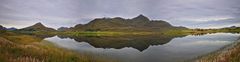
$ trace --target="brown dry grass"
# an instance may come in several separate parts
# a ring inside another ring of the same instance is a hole
[[[226,50],[211,54],[205,57],[203,57],[196,61],[197,62],[240,62],[240,43],[238,42],[238,45],[237,43],[234,47],[233,47]],[[240,41],[240,40],[237,40],[239,41]]]
[[[113,60],[105,59],[98,57],[93,56],[85,54],[82,54],[74,52],[59,48],[57,48],[50,44],[45,44],[41,43],[42,41],[42,40],[36,37],[27,35],[3,35],[5,36],[0,36],[0,62],[114,62]]]

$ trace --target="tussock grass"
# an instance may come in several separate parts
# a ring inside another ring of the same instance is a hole
[[[232,47],[226,50],[214,53],[201,58],[195,61],[198,62],[240,62],[240,43],[239,42],[240,40],[238,40],[238,43]]]
[[[105,59],[98,57],[93,56],[85,54],[82,54],[78,53],[63,49],[54,47],[52,44],[45,44],[41,43],[44,41],[41,39],[33,36],[25,35],[18,35],[16,34],[11,36],[9,35],[5,35],[0,37],[0,62],[116,62],[114,61],[109,59]]]

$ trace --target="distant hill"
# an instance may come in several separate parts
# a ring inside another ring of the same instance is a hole
[[[56,30],[58,31],[68,31],[70,29],[67,27],[61,27]]]
[[[13,27],[9,28],[6,28],[6,30],[13,31],[18,29],[14,27]]]
[[[43,24],[39,22],[40,23],[37,23],[31,26],[25,28],[19,29],[22,31],[57,31],[55,29],[44,26]]]
[[[140,15],[136,17],[131,19],[124,19],[120,17],[110,18],[98,18],[93,20],[87,24],[79,24],[71,28],[69,28],[69,31],[162,31],[172,29],[188,29],[184,27],[177,27],[173,26],[167,22],[166,21],[158,20],[151,20],[145,16],[144,15]]]
[[[0,30],[9,30],[10,31],[17,30],[17,28],[13,27],[9,28],[3,27],[1,24],[0,26]]]
[[[1,25],[0,26],[0,30],[6,30],[6,28]]]
[[[232,26],[230,27],[220,28],[223,29],[240,29],[240,27],[236,26]]]
[[[5,32],[6,30],[6,28],[1,25],[0,26],[0,34]]]

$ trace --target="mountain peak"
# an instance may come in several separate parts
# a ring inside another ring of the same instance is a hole
[[[22,30],[25,31],[23,30],[28,31],[55,31],[55,29],[51,28],[49,28],[43,25],[43,24],[39,22],[31,26],[21,29],[19,30]]]
[[[137,17],[147,17],[145,16],[142,14],[141,14]]]
[[[149,18],[141,14],[140,15],[132,19],[135,20],[139,20],[146,21],[150,21]]]
[[[39,22],[34,25],[44,25],[40,22]]]
[[[37,23],[32,26],[39,27],[46,27],[40,22]]]

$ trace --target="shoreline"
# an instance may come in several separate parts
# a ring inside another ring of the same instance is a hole
[[[240,56],[240,38],[236,40],[237,41],[229,45],[225,45],[227,46],[220,49],[215,52],[210,53],[196,58],[196,59],[192,61],[194,62],[239,62],[240,60],[236,58],[239,58]]]

